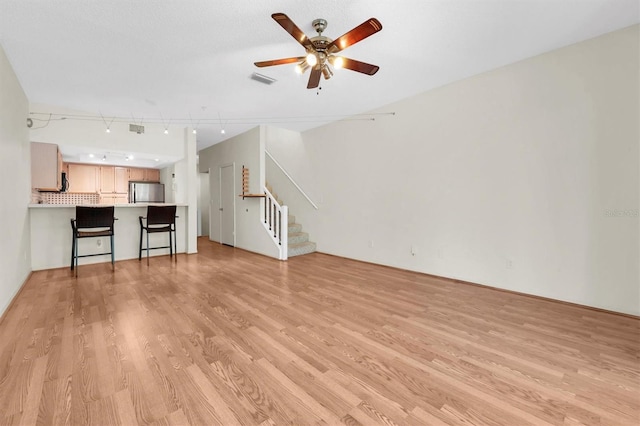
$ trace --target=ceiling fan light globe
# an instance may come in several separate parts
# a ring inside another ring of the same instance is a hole
[[[308,65],[312,67],[316,65],[318,61],[317,55],[313,53],[309,53],[306,57],[306,61]]]
[[[336,57],[333,57],[332,65],[337,69],[339,69],[343,68],[344,64],[344,60],[343,57],[338,56],[334,56]]]

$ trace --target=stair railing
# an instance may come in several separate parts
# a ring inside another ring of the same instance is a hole
[[[284,174],[290,181],[315,209],[318,210],[318,207],[311,199],[306,193],[295,181],[270,153],[266,150],[265,149],[265,153],[274,163]]]
[[[265,196],[263,218],[263,224],[272,239],[279,249],[279,260],[287,260],[288,256],[288,207],[280,205],[276,199],[266,187],[264,189]]]

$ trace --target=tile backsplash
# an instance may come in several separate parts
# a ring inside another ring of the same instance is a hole
[[[95,193],[72,193],[62,192],[58,193],[52,192],[41,192],[36,196],[32,192],[32,202],[40,204],[70,204],[74,205],[93,204],[99,204],[100,201],[99,194]],[[33,196],[37,197],[35,200]]]

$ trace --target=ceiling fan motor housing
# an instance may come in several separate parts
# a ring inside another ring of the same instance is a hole
[[[323,36],[314,36],[316,37],[311,37],[310,40],[317,51],[325,51],[327,47],[333,40],[327,37]]]

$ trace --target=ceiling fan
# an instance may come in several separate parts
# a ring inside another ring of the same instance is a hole
[[[334,40],[321,35],[327,26],[327,21],[323,19],[315,19],[312,24],[318,35],[310,38],[306,36],[302,30],[284,13],[273,13],[272,17],[281,27],[290,34],[304,47],[306,52],[305,56],[294,57],[264,61],[253,63],[258,67],[265,67],[284,64],[297,63],[296,71],[302,75],[309,67],[311,70],[307,88],[312,89],[319,86],[321,74],[327,80],[334,74],[330,66],[347,69],[369,75],[373,75],[379,70],[378,66],[336,55],[335,54],[352,45],[382,30],[382,24],[375,18],[371,18]]]

